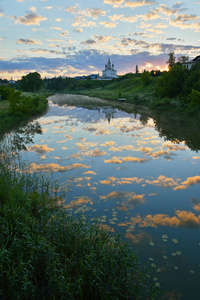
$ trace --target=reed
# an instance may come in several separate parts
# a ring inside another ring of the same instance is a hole
[[[139,264],[137,255],[129,247],[120,236],[107,232],[102,227],[83,222],[81,216],[76,218],[70,217],[58,202],[54,187],[42,177],[18,172],[16,167],[11,169],[1,161],[0,168],[0,259],[0,299],[7,299],[134,299],[156,299],[160,289],[151,281],[146,269]]]

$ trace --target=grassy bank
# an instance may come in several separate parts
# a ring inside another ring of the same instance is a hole
[[[41,94],[23,95],[19,92],[11,90],[10,94],[6,97],[8,98],[0,101],[0,134],[4,133],[10,130],[14,127],[27,123],[27,121],[34,117],[44,114],[48,107],[47,94]]]
[[[147,86],[142,86],[140,78],[136,78],[134,79],[125,79],[121,81],[115,81],[103,88],[99,88],[79,91],[77,92],[84,95],[92,96],[90,97],[96,97],[109,100],[117,100],[121,98],[124,98],[126,102],[128,102],[136,104],[140,104],[145,106],[149,106],[149,104],[153,102],[154,97],[153,97],[155,82],[155,80],[151,80],[153,81]]]
[[[44,88],[56,92],[80,94],[110,100],[116,100],[120,98],[124,98],[126,102],[148,107],[152,109],[167,111],[183,112],[189,114],[198,115],[200,111],[200,91],[199,87],[200,77],[200,64],[196,64],[191,70],[188,70],[178,63],[167,72],[144,72],[140,74],[136,74],[130,73],[120,76],[116,79],[110,80],[92,80],[88,79],[82,80],[78,80],[71,78],[57,78],[49,79]]]
[[[129,299],[155,299],[159,289],[151,282],[146,270],[139,265],[137,257],[119,237],[107,232],[98,226],[89,225],[80,218],[76,219],[67,216],[65,211],[59,206],[57,197],[52,194],[52,189],[49,183],[40,177],[28,174],[20,174],[10,170],[1,163],[0,168],[0,236],[1,244],[0,295],[1,299]]]

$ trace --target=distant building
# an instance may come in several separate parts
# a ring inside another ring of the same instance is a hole
[[[11,77],[11,81],[10,79],[9,84],[12,84],[10,85],[15,84],[15,82]]]
[[[92,74],[88,76],[93,80],[94,80],[97,79],[95,80],[99,79],[99,74]]]
[[[101,79],[109,79],[118,78],[117,72],[114,68],[114,64],[111,65],[111,62],[109,57],[108,62],[109,63],[105,64],[105,70],[102,70],[102,75]]]
[[[195,57],[193,60],[186,62],[182,63],[183,67],[184,65],[188,70],[192,69],[190,68],[197,63],[200,63],[200,56]]]

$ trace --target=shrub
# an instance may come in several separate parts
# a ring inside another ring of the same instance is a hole
[[[196,90],[193,89],[190,95],[189,96],[190,104],[189,102],[189,107],[191,108],[195,108],[199,109],[200,107],[200,92]]]
[[[147,86],[149,83],[150,85],[151,79],[152,81],[150,73],[146,71],[144,71],[141,76],[141,82],[143,86]]]

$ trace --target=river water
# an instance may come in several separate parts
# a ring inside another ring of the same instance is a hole
[[[49,97],[49,111],[37,120],[42,129],[36,132],[32,138],[32,142],[28,140],[26,144],[26,150],[22,149],[21,153],[26,172],[40,172],[46,176],[52,175],[58,182],[60,189],[65,192],[64,205],[70,215],[82,214],[84,218],[89,218],[91,223],[98,221],[109,230],[124,234],[133,248],[137,250],[141,262],[146,262],[154,268],[153,275],[154,282],[169,292],[163,299],[199,299],[200,291],[200,167],[200,123],[191,118],[164,113],[156,113],[125,103],[102,101],[83,96],[65,95],[57,95]]]

